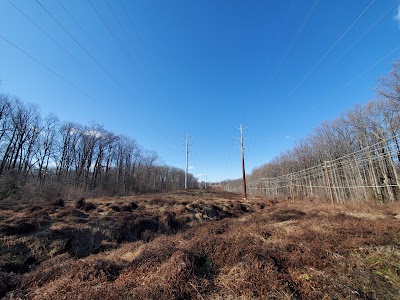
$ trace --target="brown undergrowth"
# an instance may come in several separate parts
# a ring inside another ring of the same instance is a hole
[[[400,238],[399,205],[385,206],[341,206],[333,209],[325,203],[304,200],[293,203],[289,201],[255,198],[243,202],[239,195],[217,191],[209,192],[191,191],[184,192],[115,198],[81,199],[74,201],[58,201],[48,204],[22,206],[0,211],[0,291],[3,299],[388,299],[398,299],[400,295]]]

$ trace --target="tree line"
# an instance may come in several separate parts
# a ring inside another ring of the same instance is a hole
[[[352,153],[359,151],[373,145],[394,137],[394,143],[399,160],[400,158],[400,147],[399,143],[400,123],[400,61],[393,62],[393,70],[385,77],[380,79],[377,91],[377,99],[364,104],[355,106],[334,120],[324,122],[309,135],[296,143],[294,147],[282,153],[269,162],[253,170],[248,177],[249,182],[256,181],[262,178],[272,178],[296,172],[322,164],[327,161],[331,161]],[[239,189],[241,184],[240,180],[224,181],[225,188],[229,190]]]
[[[20,99],[0,93],[0,179],[12,177],[13,182],[17,180],[23,185],[28,183],[41,186],[57,183],[84,191],[107,195],[125,195],[136,192],[144,192],[180,189],[184,187],[185,174],[183,170],[161,164],[157,152],[144,150],[134,139],[121,135],[117,135],[107,130],[101,125],[95,123],[88,125],[83,125],[71,122],[61,122],[53,113],[43,117],[36,105],[23,103]],[[189,188],[197,187],[197,182],[193,175],[189,174],[188,179]],[[2,192],[0,197],[8,196]]]

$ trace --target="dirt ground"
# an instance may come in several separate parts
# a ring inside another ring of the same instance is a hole
[[[0,203],[0,298],[5,299],[400,299],[400,205],[381,206],[365,204],[342,205],[335,208],[322,201],[300,200],[295,202],[279,199],[252,198],[245,201],[237,194],[215,190],[211,191],[186,191],[164,194],[153,194],[137,196],[70,200],[57,199],[51,203]]]

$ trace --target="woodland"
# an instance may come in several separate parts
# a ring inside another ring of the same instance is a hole
[[[0,94],[0,200],[10,197],[19,199],[23,197],[42,197],[50,199],[61,196],[108,195],[124,195],[154,191],[165,191],[184,187],[185,174],[183,170],[163,164],[155,151],[144,150],[133,138],[114,134],[98,124],[83,125],[71,122],[62,122],[53,114],[43,116],[37,106],[32,104],[26,104],[16,97]],[[187,185],[191,188],[197,186],[196,179],[189,173]]]

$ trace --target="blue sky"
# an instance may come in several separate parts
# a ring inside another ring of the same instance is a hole
[[[156,150],[166,164],[182,168],[185,164],[184,142],[186,134],[190,134],[189,161],[193,175],[206,174],[209,182],[242,176],[238,136],[240,123],[249,129],[245,130],[246,166],[248,172],[289,148],[298,140],[306,136],[323,121],[333,119],[357,103],[364,103],[377,97],[375,90],[380,76],[385,76],[391,69],[391,63],[400,56],[400,26],[399,1],[375,0],[318,0],[230,1],[224,0],[186,1],[69,0],[0,0],[0,92],[19,96],[25,102],[38,104],[44,114],[52,112],[62,120],[86,124],[96,121],[112,132],[133,137],[147,150]],[[12,43],[31,56],[30,58],[6,41]]]

